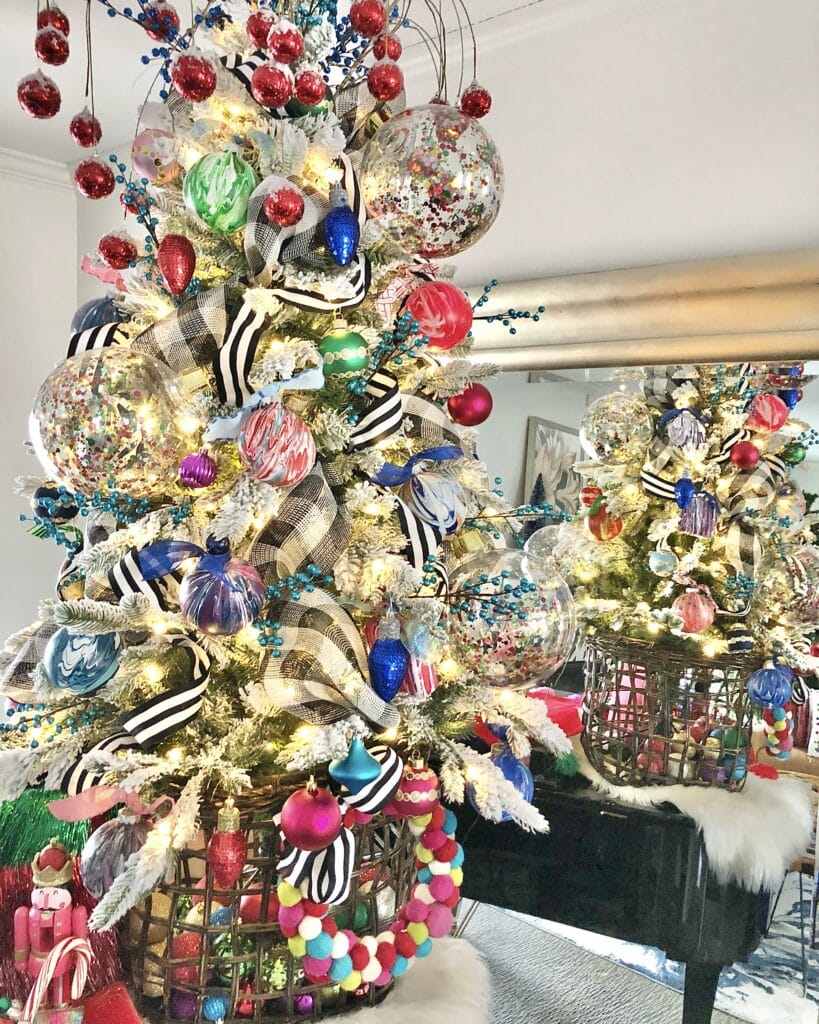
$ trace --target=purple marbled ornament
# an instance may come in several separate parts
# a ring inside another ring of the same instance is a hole
[[[682,510],[679,520],[680,530],[690,535],[708,538],[714,535],[719,514],[719,504],[714,496],[705,491],[699,491],[693,495],[689,504]]]
[[[705,426],[697,415],[692,411],[685,409],[680,411],[668,422],[667,431],[670,443],[678,447],[700,447],[705,442],[706,434]]]
[[[217,469],[216,464],[212,457],[204,451],[187,454],[182,460],[179,467],[179,477],[184,486],[192,488],[201,488],[209,486],[215,480]]]

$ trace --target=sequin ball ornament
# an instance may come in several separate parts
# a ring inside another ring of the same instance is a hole
[[[19,82],[17,88],[17,96],[20,107],[31,117],[37,119],[48,119],[54,117],[59,112],[61,105],[61,95],[58,87],[52,79],[41,72],[37,71],[22,78]]]
[[[380,127],[368,144],[363,155],[360,183],[369,214],[388,235],[405,250],[428,258],[454,255],[475,243],[485,234],[497,216],[503,196],[503,167],[495,144],[478,122],[448,104],[429,104],[407,109],[391,118]]]
[[[213,876],[215,886],[219,889],[226,890],[232,888],[241,876],[247,856],[247,837],[240,827],[240,815],[232,799],[228,798],[218,812],[216,829],[210,839],[207,851],[207,862]]]
[[[653,435],[653,424],[647,405],[640,397],[624,392],[614,392],[598,399],[589,406],[581,422],[580,443],[589,456],[604,463],[621,463],[629,461],[646,449]]]
[[[82,111],[75,115],[70,122],[69,129],[71,136],[78,145],[84,148],[91,148],[100,142],[102,135],[101,125],[97,119],[86,106]]]
[[[74,180],[77,190],[86,198],[96,200],[105,198],[113,193],[115,186],[115,175],[108,165],[97,159],[90,159],[81,162],[76,168],[74,174]]]
[[[119,490],[134,496],[152,497],[165,493],[175,478],[178,462],[192,444],[186,434],[196,424],[188,398],[170,369],[150,356],[118,345],[80,354],[59,364],[39,389],[30,418],[30,434],[34,449],[49,477],[84,495],[106,489],[111,481]]]

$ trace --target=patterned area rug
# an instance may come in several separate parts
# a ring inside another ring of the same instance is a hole
[[[745,963],[733,965],[722,972],[716,1002],[717,1008],[752,1024],[770,1024],[786,1020],[790,1024],[815,1024],[819,1015],[819,951],[808,951],[808,996],[803,999],[800,933],[799,877],[792,872],[787,878],[769,934]],[[679,991],[683,990],[684,968],[679,962],[668,960],[660,950],[629,943],[524,915],[515,915],[542,930],[565,939],[580,947]],[[810,934],[810,880],[805,878],[803,903],[808,941]]]

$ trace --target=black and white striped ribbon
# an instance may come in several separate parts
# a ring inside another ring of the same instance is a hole
[[[91,747],[63,776],[59,782],[48,781],[48,787],[60,791],[70,796],[75,796],[92,788],[102,783],[108,770],[101,771],[83,766],[92,759],[94,754],[103,754],[110,755],[122,750],[134,749],[138,747],[137,741],[129,734],[123,731],[115,733]]]
[[[722,444],[719,454],[715,457],[713,461],[720,464],[724,463],[730,459],[731,450],[737,443],[748,440],[753,435],[750,431],[744,428],[740,428],[730,435]]]
[[[243,297],[230,312],[225,340],[214,361],[213,368],[220,402],[239,408],[254,391],[249,379],[259,343],[265,328],[266,315]]]
[[[242,54],[231,54],[220,57],[220,63],[229,71],[250,91],[252,76],[256,69],[270,62],[270,57],[262,50],[256,50],[250,56],[245,58]]]
[[[341,788],[340,798],[343,805],[366,814],[373,814],[385,807],[393,797],[401,781],[404,765],[403,760],[393,748],[383,744],[379,744],[368,748],[368,753],[379,762],[381,770],[379,776],[354,794],[345,787]]]
[[[112,322],[72,334],[70,339],[67,352],[67,358],[87,352],[102,349],[117,344],[122,344],[128,339],[119,322]]]
[[[798,706],[803,705],[807,702],[808,692],[803,680],[799,676],[795,675],[791,682],[791,696],[790,700],[793,705]]]
[[[411,565],[420,570],[428,560],[430,555],[436,554],[441,544],[443,537],[443,532],[425,521],[415,514],[406,502],[398,495],[393,493],[399,525],[402,532],[406,539],[406,543],[403,552]]]
[[[355,840],[352,831],[344,827],[331,845],[319,851],[305,851],[286,844],[285,853],[278,863],[277,872],[282,879],[302,891],[304,897],[316,903],[337,904],[346,899],[350,891],[354,866]]]
[[[169,610],[168,583],[164,578],[146,580],[141,567],[138,550],[134,547],[109,571],[108,581],[115,597],[120,600],[127,595],[139,594],[147,598],[152,606],[158,610]]]
[[[353,451],[363,450],[391,436],[401,427],[403,416],[402,399],[396,378],[386,370],[377,370],[370,378],[366,386],[366,393],[372,400],[361,417],[353,434],[351,447]]]

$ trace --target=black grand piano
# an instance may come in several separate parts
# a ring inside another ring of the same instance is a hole
[[[513,825],[490,824],[472,812],[460,814],[460,832],[467,859],[463,891],[464,897],[657,948],[686,965],[682,1024],[709,1024],[721,967],[746,958],[757,946],[767,925],[769,894],[747,892],[734,885],[719,885],[710,871],[704,845],[693,820],[669,805],[651,809],[627,807],[592,790],[583,779],[552,780],[543,775],[544,757],[534,754],[531,766],[537,784],[533,801],[550,821],[550,835],[528,835]]]

